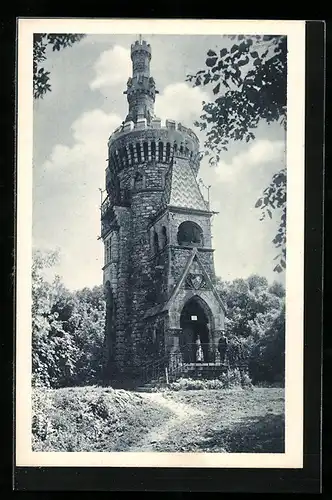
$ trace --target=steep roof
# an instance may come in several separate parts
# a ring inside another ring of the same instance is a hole
[[[161,203],[161,209],[171,206],[180,208],[197,209],[195,210],[209,211],[208,206],[203,197],[199,187],[194,173],[187,159],[176,157],[173,161],[165,177],[165,188],[163,197]]]

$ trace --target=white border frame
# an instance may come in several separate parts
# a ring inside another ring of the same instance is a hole
[[[292,21],[172,20],[69,19],[44,19],[22,18],[18,20],[18,66],[17,109],[18,113],[17,150],[17,268],[16,305],[16,466],[93,466],[128,467],[174,467],[303,468],[303,304],[304,288],[304,140],[305,98],[305,21]],[[31,451],[31,331],[28,327],[31,323],[32,203],[33,88],[32,83],[32,49],[34,32],[105,34],[207,34],[211,35],[226,34],[285,34],[288,39],[288,71],[287,94],[288,109],[287,130],[287,221],[286,321],[285,450],[283,454],[240,453],[236,454],[214,453],[129,453],[86,452],[72,453]]]

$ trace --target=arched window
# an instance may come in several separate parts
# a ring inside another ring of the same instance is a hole
[[[184,246],[203,246],[203,232],[200,226],[194,222],[188,221],[184,221],[186,222],[181,223],[178,229],[177,238],[178,244]]]
[[[152,141],[151,144],[151,156],[154,161],[156,157],[156,145],[155,141]]]
[[[176,153],[178,148],[178,146],[176,142],[174,144],[174,153]]]
[[[144,161],[148,161],[148,143],[146,142],[144,142],[143,145]]]
[[[181,144],[180,147],[180,153],[183,154],[183,144]]]
[[[165,226],[162,226],[162,245],[163,247],[167,245],[168,238],[167,237],[167,230]]]
[[[170,146],[171,148],[169,141],[166,146],[166,161],[169,161],[170,159]]]
[[[154,232],[154,249],[155,253],[158,253],[159,251],[159,241],[158,234],[155,230]]]
[[[163,143],[161,142],[159,142],[158,147],[158,161],[161,162],[163,161]]]
[[[141,155],[141,146],[139,142],[137,144],[136,142],[136,147],[137,157],[139,164],[142,160]]]
[[[134,188],[137,189],[142,189],[143,187],[143,175],[139,172],[137,172],[135,176],[134,183]]]

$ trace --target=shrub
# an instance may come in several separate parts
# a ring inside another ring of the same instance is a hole
[[[245,371],[241,373],[239,369],[234,369],[222,374],[218,379],[207,380],[205,379],[201,379],[181,378],[178,380],[169,384],[169,389],[174,391],[189,390],[201,390],[222,389],[237,388],[235,387],[244,388],[251,388],[252,386],[251,380],[249,376]]]

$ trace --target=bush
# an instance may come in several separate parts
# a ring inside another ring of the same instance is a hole
[[[151,430],[151,426],[158,425],[172,414],[169,409],[163,408],[151,401],[146,401],[141,395],[122,390],[92,386],[88,387],[59,389],[33,389],[32,396],[32,451],[44,452],[57,451],[63,452],[114,451],[125,451],[125,448],[133,444]]]
[[[239,387],[240,388],[251,388],[252,386],[251,380],[248,374],[244,372],[241,373],[239,369],[235,369],[233,370],[228,370],[228,372],[221,375],[218,379],[208,380],[201,379],[181,378],[178,380],[169,384],[169,389],[174,391],[189,390],[200,390],[223,389],[227,389]]]

